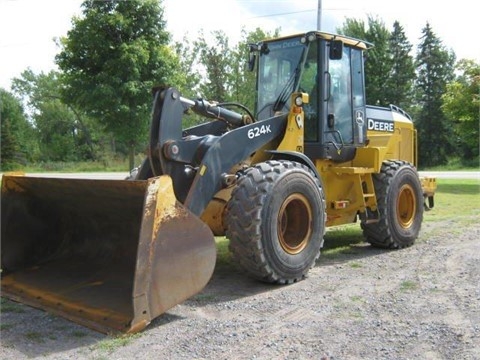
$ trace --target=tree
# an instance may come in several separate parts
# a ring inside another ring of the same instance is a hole
[[[0,168],[2,171],[14,169],[16,165],[16,155],[18,151],[19,147],[17,142],[13,134],[11,128],[10,121],[8,118],[1,121],[1,134],[0,142],[1,140],[0,164]]]
[[[61,41],[61,51],[56,57],[56,62],[63,73],[63,80],[66,85],[63,94],[68,103],[74,104],[105,125],[106,129],[112,133],[116,139],[125,142],[129,148],[129,166],[134,167],[135,147],[148,141],[148,127],[150,123],[151,105],[151,88],[158,85],[167,85],[174,77],[178,62],[173,50],[169,46],[170,34],[165,30],[166,24],[163,9],[160,2],[156,0],[107,0],[101,1],[87,0],[82,3],[83,16],[74,18],[72,28]]]
[[[97,147],[94,142],[100,132],[99,128],[79,110],[68,104],[64,104],[59,90],[62,86],[57,72],[51,71],[47,74],[41,73],[37,75],[30,68],[23,72],[19,78],[15,78],[12,83],[12,88],[15,93],[22,98],[27,107],[39,144],[41,161],[66,161],[93,160],[97,158]],[[96,138],[92,140],[92,132]]]
[[[241,39],[235,46],[231,47],[226,39],[225,34],[221,31],[213,32],[215,43],[212,45],[208,45],[203,36],[197,43],[197,47],[196,52],[200,52],[199,62],[205,66],[205,82],[199,89],[209,98],[227,102],[233,102],[240,103],[253,111],[255,104],[255,73],[249,71],[247,66],[249,51],[249,44],[258,42],[266,38],[278,37],[279,31],[278,29],[272,34],[263,31],[258,28],[252,32],[248,33],[242,28]]]
[[[447,83],[453,79],[454,75],[453,69],[455,61],[455,55],[444,48],[441,42],[437,37],[428,22],[422,32],[421,42],[418,46],[418,50],[415,63],[417,71],[417,79],[416,83],[417,95],[417,100],[420,110],[415,122],[418,133],[419,143],[419,163],[423,166],[432,166],[446,164],[448,155],[452,150],[450,126],[445,115],[442,110],[442,97],[446,90]]]
[[[393,30],[391,33],[389,43],[389,51],[391,58],[391,68],[384,88],[386,101],[408,110],[413,106],[413,89],[414,81],[416,76],[415,71],[414,60],[411,54],[412,46],[407,39],[403,28],[397,20],[393,25]]]
[[[353,18],[346,18],[344,22],[341,27],[337,28],[336,31],[338,34],[342,34],[362,40],[367,40],[367,30],[368,30],[364,21]]]
[[[197,97],[199,90],[199,86],[202,80],[202,76],[199,71],[198,67],[199,61],[199,54],[194,50],[194,46],[186,35],[181,42],[176,42],[174,45],[176,55],[179,60],[179,74],[183,74],[184,76],[178,79],[174,84],[181,92],[184,97],[192,99]]]
[[[453,124],[454,143],[457,154],[466,165],[474,161],[478,167],[479,147],[480,93],[480,64],[471,60],[463,59],[455,66],[459,73],[455,81],[447,84],[446,92],[442,97],[443,103],[442,108],[445,114],[448,118],[453,120]]]
[[[275,29],[273,33],[265,32],[261,28],[257,28],[253,31],[249,32],[242,30],[241,40],[234,49],[234,56],[235,58],[233,62],[235,70],[232,88],[232,93],[231,97],[233,101],[243,104],[248,108],[253,111],[255,106],[255,95],[256,77],[254,72],[248,70],[247,64],[249,57],[249,44],[253,44],[268,38],[278,38],[281,29]]]
[[[183,73],[188,74],[182,93],[187,97],[201,97],[206,99],[224,102],[228,104],[234,102],[245,106],[253,111],[255,104],[255,73],[248,70],[247,65],[249,50],[249,44],[271,37],[278,37],[279,32],[278,28],[273,34],[257,29],[251,32],[246,32],[243,28],[241,34],[241,40],[232,47],[223,31],[212,31],[213,42],[208,42],[202,31],[199,38],[191,44],[187,38],[180,43],[176,43],[175,48],[180,61],[180,67]],[[189,114],[183,119],[187,127],[203,121],[201,117]]]
[[[1,139],[1,150],[0,157],[2,170],[12,170],[18,168],[20,164],[32,159],[35,155],[36,151],[36,144],[32,126],[27,120],[20,100],[13,95],[0,87],[0,107]]]
[[[212,31],[214,39],[213,44],[209,44],[202,32],[199,38],[195,43],[195,51],[199,53],[199,63],[206,73],[205,80],[199,87],[200,92],[203,97],[221,102],[230,101],[231,88],[232,82],[232,74],[234,70],[233,63],[233,51],[230,46],[228,38],[222,30]]]

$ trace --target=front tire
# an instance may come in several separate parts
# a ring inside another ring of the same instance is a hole
[[[407,247],[412,245],[418,236],[423,219],[423,193],[418,174],[414,166],[407,162],[403,161],[385,161],[382,166],[381,172],[373,177],[379,215],[379,221],[376,223],[370,223],[362,222],[361,225],[366,241],[375,246],[383,248],[396,249]]]
[[[283,284],[295,282],[304,278],[320,255],[325,229],[326,218],[324,193],[319,181],[306,166],[295,162],[274,160],[258,164],[246,170],[238,182],[227,207],[227,236],[230,240],[230,249],[235,260],[245,271],[255,278],[266,282]]]

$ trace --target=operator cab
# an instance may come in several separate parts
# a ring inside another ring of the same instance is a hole
[[[309,94],[309,103],[304,105],[305,119],[305,154],[312,159],[330,159],[337,162],[344,162],[353,159],[357,147],[365,145],[366,139],[365,112],[365,93],[363,63],[363,51],[367,49],[365,42],[347,37],[317,32],[270,40],[251,47],[252,53],[258,54],[256,114],[258,120],[269,118],[280,112],[285,112],[289,110],[291,92],[305,92]],[[255,61],[252,55],[251,64]]]

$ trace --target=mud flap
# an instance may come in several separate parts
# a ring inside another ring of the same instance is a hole
[[[130,333],[142,330],[156,317],[202,290],[212,275],[216,258],[215,242],[211,230],[197,217],[176,200],[170,176],[165,175],[145,181],[98,180],[43,178],[15,176],[3,176],[2,183],[1,224],[2,296],[64,317],[78,323],[104,333]]]
[[[427,211],[433,209],[434,205],[434,197],[437,187],[436,178],[430,177],[421,177],[420,179],[422,187],[423,194],[424,200],[424,210]]]

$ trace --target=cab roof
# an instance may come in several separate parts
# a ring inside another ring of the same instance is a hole
[[[373,47],[373,44],[366,41],[358,39],[344,35],[330,33],[318,31],[309,31],[311,32],[299,33],[285,36],[281,36],[276,38],[270,38],[264,42],[270,42],[270,41],[286,39],[304,36],[307,38],[313,35],[317,38],[320,38],[328,40],[341,40],[345,44],[362,49],[362,50],[366,50]]]

